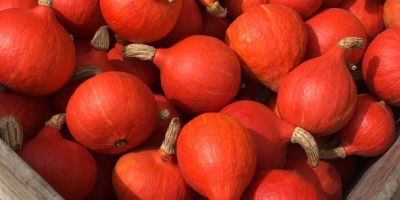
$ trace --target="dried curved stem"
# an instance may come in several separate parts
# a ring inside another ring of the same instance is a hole
[[[69,82],[75,81],[78,80],[85,80],[89,78],[93,77],[103,72],[102,71],[100,68],[99,68],[95,66],[84,66],[86,67],[81,67],[75,70],[72,76],[69,80]]]
[[[2,138],[6,144],[8,144],[12,149],[17,150],[21,149],[22,148],[23,140],[23,132],[22,127],[17,117],[12,115],[5,115],[0,118],[0,138]]]
[[[344,158],[348,155],[343,147],[337,147],[337,148],[329,150],[322,150],[319,152],[320,156],[320,158],[325,159],[329,159]]]
[[[214,3],[206,7],[206,11],[211,15],[218,18],[222,18],[226,17],[227,13],[227,9],[222,7],[218,1],[215,1]]]
[[[168,109],[164,109],[160,111],[158,115],[158,120],[163,122],[167,122],[169,120],[170,116],[170,111]]]
[[[166,133],[165,139],[162,144],[160,148],[163,151],[167,154],[172,155],[170,154],[175,154],[176,150],[176,146],[175,148],[176,143],[180,130],[180,125],[179,118],[176,117],[172,119]]]
[[[156,48],[153,47],[145,44],[131,44],[129,45],[128,45],[122,49],[121,54],[124,58],[137,58],[141,60],[151,61],[154,57],[156,52]]]
[[[363,48],[365,44],[364,40],[362,38],[356,37],[346,37],[337,43],[338,46],[343,48],[346,52],[347,51],[351,48],[353,48],[355,50],[359,50]]]
[[[304,150],[312,167],[314,168],[318,166],[319,162],[319,151],[318,147],[314,138],[310,133],[303,129],[299,127],[296,127],[292,135],[291,142],[299,144]]]
[[[108,32],[109,27],[106,25],[101,27],[100,27],[95,34],[91,42],[92,47],[98,50],[103,50],[105,51],[109,49],[110,44],[109,31]]]
[[[53,0],[39,0],[38,3],[38,5],[41,5],[52,8],[53,6]]]
[[[62,114],[57,114],[53,116],[52,117],[51,119],[45,122],[45,126],[49,126],[57,129],[60,130],[63,125],[65,124],[66,120],[66,114],[64,113],[60,113]]]

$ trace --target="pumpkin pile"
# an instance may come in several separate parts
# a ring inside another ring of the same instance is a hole
[[[0,137],[8,144],[62,196],[68,200],[131,200],[135,199],[158,200],[183,200],[206,199],[214,200],[299,199],[339,200],[343,198],[345,191],[356,175],[363,159],[384,154],[396,140],[395,108],[400,107],[400,0],[124,0],[1,0],[0,5]]]

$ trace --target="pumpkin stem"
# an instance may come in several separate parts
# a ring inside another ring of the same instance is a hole
[[[385,101],[381,100],[379,102],[385,106],[387,105]]]
[[[339,146],[340,144],[340,139],[337,137],[335,137],[327,143],[325,144],[323,149],[326,150],[334,149],[335,148]]]
[[[95,66],[84,66],[86,67],[81,67],[75,70],[72,76],[69,80],[69,82],[75,81],[78,80],[85,80],[89,78],[93,77],[103,72],[102,71],[100,68],[99,68]]]
[[[268,88],[265,87],[262,91],[261,89],[261,92],[256,95],[255,100],[257,102],[264,104],[266,103],[268,99],[272,94],[272,90]]]
[[[114,144],[116,147],[123,147],[124,146],[129,142],[125,139],[122,139],[115,141]]]
[[[53,7],[53,0],[38,0],[38,5],[41,5],[51,8]]]
[[[311,164],[313,168],[317,167],[319,163],[319,150],[315,140],[313,136],[307,131],[299,127],[296,127],[292,135],[291,142],[299,144],[304,150],[307,156],[309,161]]]
[[[346,51],[347,51],[351,48],[353,48],[355,50],[359,50],[363,48],[365,44],[364,40],[362,38],[356,37],[346,37],[337,43],[338,46],[342,48]]]
[[[320,158],[324,159],[328,159],[345,158],[346,156],[346,152],[344,148],[342,147],[337,147],[337,148],[329,150],[322,150],[319,152],[320,156]]]
[[[2,138],[6,144],[8,144],[12,149],[17,150],[21,149],[22,148],[23,138],[23,132],[22,127],[17,117],[12,115],[5,115],[0,118],[0,138]]]
[[[158,115],[158,120],[163,122],[167,122],[168,121],[170,117],[170,113],[168,109],[164,109],[160,111]]]
[[[117,43],[123,44],[128,43],[128,41],[120,37],[119,35],[115,34],[115,38]]]
[[[175,154],[176,150],[176,148],[175,147],[179,132],[180,132],[180,125],[179,118],[176,117],[172,119],[168,128],[166,132],[165,140],[163,142],[160,148],[163,151],[167,154],[172,155],[170,154]]]
[[[53,116],[52,117],[51,119],[45,122],[45,126],[49,126],[57,129],[60,130],[63,125],[65,124],[66,120],[66,114],[64,113],[60,113],[62,114],[57,114]]]
[[[156,48],[153,47],[145,44],[132,44],[128,45],[122,49],[121,54],[124,58],[137,58],[141,60],[149,61],[153,60],[154,57],[156,52]]]
[[[227,9],[222,7],[219,2],[220,1],[216,1],[210,5],[206,7],[206,11],[211,15],[218,18],[222,18],[226,17],[227,13]]]
[[[174,3],[176,1],[174,0],[167,0],[171,3]]]
[[[354,64],[353,62],[349,64],[348,67],[350,70],[354,71],[358,68],[355,64],[355,62]]]
[[[109,49],[110,44],[109,31],[108,32],[109,27],[106,25],[101,27],[100,27],[95,34],[91,42],[92,47],[98,50],[103,50],[105,51]]]
[[[6,87],[2,85],[0,85],[0,91],[6,92],[4,91],[8,91],[10,90]]]

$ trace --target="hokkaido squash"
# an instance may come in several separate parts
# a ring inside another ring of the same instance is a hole
[[[55,16],[52,6],[52,0],[39,0],[39,5],[31,9],[24,9],[14,8],[5,10],[0,13],[0,37],[2,42],[0,44],[0,59],[2,63],[0,70],[0,85],[4,86],[12,90],[29,95],[38,96],[47,95],[61,88],[68,80],[71,76],[74,70],[75,58],[75,53],[73,43],[68,33],[58,22]]]
[[[243,192],[247,187],[251,181],[255,172],[257,159],[255,144],[249,130],[233,117],[220,113],[207,112],[194,118],[183,126],[177,142],[177,156],[179,165],[183,176],[187,183],[197,192],[211,200],[239,200]]]
[[[244,75],[253,79],[258,80],[274,91],[278,91],[280,85],[283,78],[300,63],[302,62],[306,51],[307,41],[307,34],[306,27],[304,22],[297,12],[287,6],[275,4],[264,4],[250,10],[239,17],[231,23],[226,32],[225,42],[235,51],[241,63],[241,67],[244,71]]]
[[[215,37],[221,40],[222,41],[224,41],[226,29],[227,29],[232,20],[227,17],[222,18],[218,18],[214,17],[208,13],[207,13],[205,9],[200,8],[200,10],[202,18],[202,26],[200,34]]]
[[[267,4],[271,2],[268,0],[220,0],[221,3],[223,7],[226,7],[228,16],[232,19],[235,19],[242,14],[253,8],[263,4]]]
[[[104,154],[120,154],[136,147],[148,138],[155,127],[157,120],[157,107],[153,93],[150,90],[140,79],[128,73],[111,71],[102,73],[89,79],[84,82],[75,90],[68,103],[66,113],[67,125],[74,139],[89,149],[97,153]]]
[[[323,0],[323,2],[321,6],[321,9],[326,8],[331,8],[335,7],[341,2],[343,1],[341,0]]]
[[[29,9],[34,7],[38,5],[38,1],[36,0],[2,0],[0,3],[0,11],[3,10],[11,8],[25,8]]]
[[[398,0],[386,0],[384,4],[383,11],[383,16],[385,27],[388,29],[394,27],[399,27],[400,25],[400,1]]]
[[[275,4],[280,4],[285,5],[292,8],[297,12],[298,12],[303,19],[305,19],[309,17],[313,14],[321,7],[323,0],[270,0],[270,3]]]

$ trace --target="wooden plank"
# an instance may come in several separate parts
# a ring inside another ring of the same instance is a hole
[[[64,200],[43,178],[32,169],[29,165],[20,158],[16,152],[12,149],[0,138],[0,200],[33,200],[37,199],[44,200]]]

